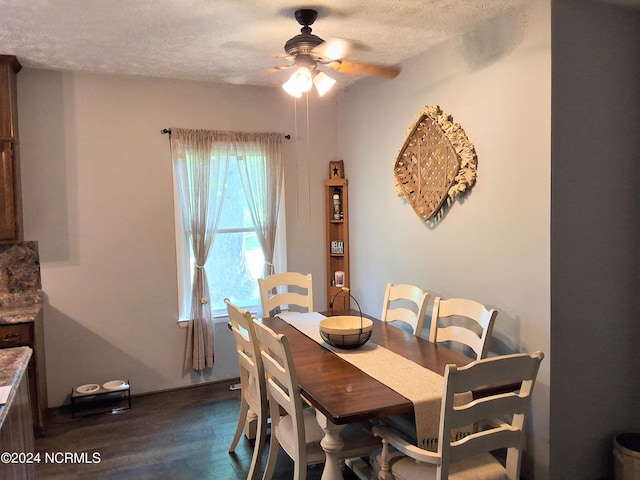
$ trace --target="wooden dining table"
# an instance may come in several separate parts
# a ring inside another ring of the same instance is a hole
[[[302,394],[316,410],[318,422],[325,432],[325,436],[321,444],[326,454],[326,460],[322,480],[337,480],[343,478],[339,463],[339,453],[343,443],[338,432],[349,423],[373,420],[393,415],[414,412],[412,401],[372,377],[301,332],[281,318],[269,317],[260,320],[277,333],[285,334],[289,341]],[[400,355],[442,376],[447,364],[467,365],[472,359],[397,327],[368,316],[373,322],[373,331],[369,341]],[[356,310],[336,311],[333,315],[360,315]],[[320,312],[327,317],[333,312]]]

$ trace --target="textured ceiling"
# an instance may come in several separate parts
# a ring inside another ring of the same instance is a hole
[[[281,58],[285,41],[301,32],[294,16],[297,8],[314,8],[320,11],[312,32],[325,39],[339,37],[357,40],[371,49],[358,55],[359,60],[377,63],[399,64],[441,42],[474,30],[479,25],[525,5],[529,0],[320,0],[310,4],[287,0],[12,0],[0,0],[0,54],[15,55],[24,67],[73,70],[257,85],[279,85],[288,77],[287,72],[267,73],[269,67],[288,65],[287,60]],[[348,85],[357,79],[340,74],[342,85]],[[622,0],[633,3],[639,0]]]

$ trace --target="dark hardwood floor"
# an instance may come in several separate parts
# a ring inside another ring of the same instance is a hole
[[[242,437],[234,454],[228,454],[228,447],[235,431],[238,415],[240,390],[230,391],[229,387],[233,382],[222,382],[167,392],[138,396],[132,398],[132,409],[120,412],[73,418],[68,407],[52,410],[45,435],[36,438],[36,451],[41,454],[41,461],[37,466],[37,480],[102,479],[116,479],[227,480],[246,479],[254,443]],[[281,450],[274,479],[293,479],[291,459]],[[322,466],[308,467],[308,480],[317,480],[321,478]],[[350,470],[345,469],[345,480],[353,480],[357,478]]]

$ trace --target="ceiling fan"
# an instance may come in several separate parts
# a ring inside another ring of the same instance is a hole
[[[343,73],[373,75],[388,78],[395,78],[400,72],[400,67],[393,65],[380,65],[363,62],[351,58],[351,52],[357,50],[363,51],[369,48],[357,42],[340,38],[333,38],[326,41],[311,32],[311,26],[316,20],[318,12],[312,9],[300,9],[295,11],[295,18],[302,27],[301,33],[291,38],[285,43],[284,48],[288,58],[293,60],[293,64],[282,67],[273,67],[270,71],[277,71],[289,68],[296,67],[296,71],[282,86],[291,96],[300,97],[302,93],[310,90],[314,84],[321,97],[332,87],[336,80],[318,69],[321,65]]]

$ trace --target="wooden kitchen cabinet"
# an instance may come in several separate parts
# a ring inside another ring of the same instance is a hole
[[[0,242],[13,242],[22,240],[22,216],[19,152],[18,122],[17,109],[17,89],[16,76],[22,67],[15,56],[0,55]]]
[[[24,313],[19,310],[4,314],[0,308],[0,322],[3,318],[18,314],[30,320],[18,323],[0,323],[0,344],[0,348],[30,347],[33,351],[27,370],[27,377],[33,423],[34,431],[38,434],[43,433],[45,427],[46,413],[48,406],[46,380],[44,342],[43,313],[41,305],[25,307]]]
[[[0,350],[0,385],[12,387],[6,403],[0,407],[0,451],[5,456],[0,463],[0,478],[10,480],[36,480],[36,462],[30,457],[36,454],[34,435],[31,425],[31,415],[28,379],[25,371],[32,352],[30,348],[22,347]]]

